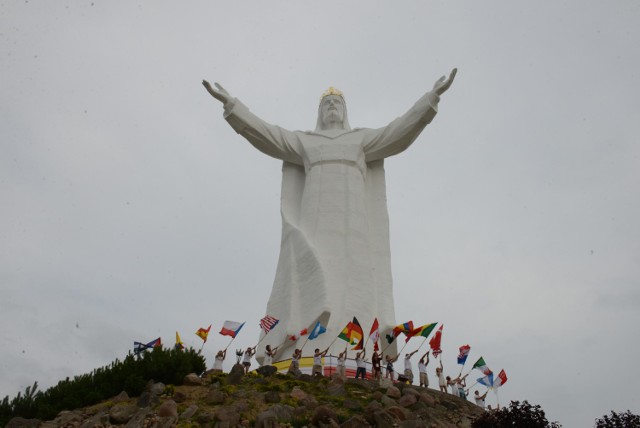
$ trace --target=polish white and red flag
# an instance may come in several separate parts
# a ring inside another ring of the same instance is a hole
[[[231,321],[227,321],[229,320],[225,321],[221,330],[219,333],[222,335],[230,336],[234,339],[244,325],[245,323],[246,322],[239,323],[241,322]]]

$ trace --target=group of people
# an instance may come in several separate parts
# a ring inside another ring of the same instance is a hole
[[[400,354],[394,356],[390,355],[383,356],[380,352],[374,351],[371,357],[371,379],[376,380],[381,380],[383,361],[385,368],[385,379],[413,384],[414,380],[413,367],[411,359],[419,350],[415,350],[404,355],[404,372],[396,377],[395,373],[394,364],[399,358]],[[435,369],[439,390],[445,393],[450,393],[464,399],[468,398],[469,392],[466,383],[467,374],[461,374],[454,378],[445,375],[441,359],[439,366]],[[430,350],[421,356],[418,363],[419,387],[429,387],[429,379],[427,373],[427,367],[430,361]],[[357,352],[355,356],[356,370],[355,378],[367,379],[367,367],[366,348]],[[329,348],[322,350],[315,348],[313,356],[312,376],[323,376],[323,365],[322,358],[327,355]],[[302,349],[294,349],[288,370],[288,374],[297,375],[301,374],[300,363],[302,356]],[[242,362],[245,372],[248,373],[251,366],[251,361],[256,352],[256,346],[247,348],[244,352],[239,351],[238,355]],[[337,357],[336,373],[338,377],[346,378],[347,346]],[[264,357],[261,366],[273,365],[274,358],[278,351],[277,347],[272,349],[270,345],[266,345]],[[214,359],[213,371],[222,372],[222,365],[226,355],[226,349],[218,351]],[[485,400],[487,393],[481,394],[477,389],[474,394],[475,403],[485,409]]]

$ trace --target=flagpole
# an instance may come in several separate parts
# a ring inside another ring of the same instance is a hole
[[[381,352],[381,354],[385,354],[383,353],[393,344],[393,340],[390,344],[389,342],[388,344]],[[395,337],[394,340],[395,342]]]
[[[201,352],[205,343],[206,343],[206,339],[205,342],[204,340],[199,351],[198,350],[198,354],[201,354]]]
[[[331,347],[336,341],[339,337],[339,336],[340,335],[336,336],[329,346],[326,348],[331,348]]]
[[[224,350],[225,352],[234,340],[235,340],[236,336],[234,336],[228,344]]]
[[[269,330],[269,331],[265,333],[265,334],[258,342],[254,347],[255,348],[265,339],[270,332],[272,330]]]

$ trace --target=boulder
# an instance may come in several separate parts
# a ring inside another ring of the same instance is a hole
[[[264,395],[264,401],[267,403],[279,403],[281,400],[280,394],[276,391],[267,391]]]
[[[181,391],[176,391],[173,395],[173,400],[177,403],[182,403],[186,401],[188,397],[187,394]]]
[[[166,386],[165,384],[161,382],[156,382],[158,383],[153,383],[150,388],[149,391],[152,396],[158,396],[162,395],[165,390]]]
[[[203,384],[202,379],[198,375],[194,373],[190,373],[185,376],[183,380],[183,385],[190,386],[198,386]]]
[[[273,375],[277,372],[277,368],[274,366],[268,365],[266,366],[262,366],[257,369],[256,372],[261,375],[265,377],[269,377]]]
[[[411,394],[406,394],[399,398],[398,400],[398,404],[403,407],[407,408],[411,406],[416,403],[418,399],[415,395]]]
[[[339,427],[343,428],[370,428],[371,426],[364,417],[357,415],[358,416],[354,416],[346,421]]]
[[[138,408],[134,405],[126,403],[118,403],[113,406],[110,410],[109,415],[110,423],[116,425],[125,424],[138,412]]]
[[[239,423],[240,419],[240,415],[234,406],[223,406],[216,408],[215,413],[216,419],[221,422],[225,423],[229,426],[234,427]]]
[[[121,392],[110,400],[111,401],[114,403],[118,403],[126,401],[128,401],[130,397],[128,395],[126,391],[123,391]]]
[[[170,399],[165,401],[157,408],[157,412],[158,416],[162,417],[166,417],[177,418],[178,414],[177,409],[177,403],[173,400]]]
[[[359,410],[363,407],[359,401],[352,399],[345,399],[343,403],[343,407],[347,409],[354,410]]]
[[[244,376],[244,367],[240,364],[235,364],[232,368],[226,380],[227,384],[232,385],[237,385],[241,383]]]
[[[393,427],[400,423],[399,419],[391,413],[385,410],[381,410],[374,413],[373,418],[374,416],[375,426],[380,427]]]
[[[191,419],[195,414],[198,410],[199,408],[196,404],[192,404],[180,414],[179,418],[182,420]]]
[[[390,397],[386,395],[383,395],[381,399],[381,403],[386,407],[388,407],[397,405],[397,401]]]
[[[173,416],[168,416],[166,417],[158,417],[154,426],[154,428],[172,428],[176,426],[177,418],[178,420],[177,416],[171,417]]]
[[[225,393],[218,389],[211,389],[208,394],[206,400],[208,404],[216,405],[225,403],[226,396]]]
[[[318,406],[315,410],[312,420],[313,425],[318,426],[322,424],[330,424],[332,420],[337,423],[338,419],[337,415],[334,410],[326,406]]]
[[[271,410],[267,410],[262,412],[257,416],[256,421],[255,428],[276,428],[278,419],[275,413]]]
[[[43,422],[37,419],[28,419],[20,417],[13,417],[7,424],[5,428],[35,428],[40,426]]]
[[[420,396],[420,401],[424,403],[428,406],[431,407],[435,407],[436,402],[434,397],[427,393],[422,393]]]
[[[386,411],[394,415],[398,420],[403,421],[407,419],[407,414],[408,412],[404,409],[397,406],[391,406],[393,407],[389,407]]]
[[[290,394],[292,398],[294,398],[298,400],[302,400],[306,398],[307,398],[307,394],[301,389],[297,386],[294,386]]]
[[[387,388],[386,394],[388,397],[396,399],[401,397],[402,396],[401,392],[398,388],[394,386],[389,386],[391,387]]]
[[[148,409],[139,409],[131,418],[126,424],[126,428],[137,428],[145,426],[145,421],[146,419],[154,416],[154,412]],[[109,426],[109,424],[103,424],[103,426]],[[92,425],[90,428],[94,428]]]
[[[291,407],[292,406],[276,404],[271,407],[270,409],[276,416],[279,421],[284,422],[288,422],[292,420],[295,408]]]

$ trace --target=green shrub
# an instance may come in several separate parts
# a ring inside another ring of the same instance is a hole
[[[17,416],[47,420],[53,419],[61,410],[70,410],[95,404],[118,394],[124,390],[131,396],[138,396],[144,389],[147,382],[152,379],[167,384],[181,384],[185,374],[202,372],[206,369],[204,358],[192,349],[184,350],[156,348],[138,357],[129,354],[122,361],[116,360],[108,366],[96,369],[91,373],[77,376],[72,380],[67,378],[43,392],[37,391],[37,382],[31,387],[27,387],[24,394],[19,393],[10,402],[8,395],[0,403],[0,426],[5,426],[11,418]]]

